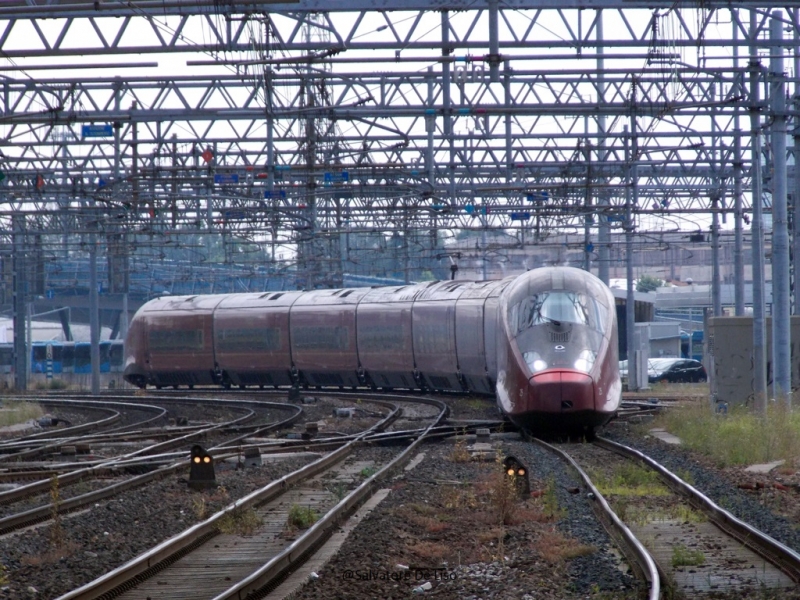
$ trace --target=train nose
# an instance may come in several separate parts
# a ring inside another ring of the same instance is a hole
[[[594,401],[594,388],[592,378],[587,374],[570,370],[550,370],[530,377],[530,402],[537,404],[546,412],[555,412],[587,410],[595,410]]]

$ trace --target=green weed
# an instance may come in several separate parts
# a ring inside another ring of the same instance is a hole
[[[369,467],[364,467],[360,472],[360,476],[365,479],[370,477],[374,474],[376,473],[376,468],[372,466],[367,466]]]
[[[800,413],[790,412],[783,406],[770,406],[765,417],[756,416],[746,407],[734,407],[727,415],[713,414],[707,404],[692,404],[668,410],[655,423],[681,438],[686,447],[709,456],[722,466],[764,463],[782,459],[790,461],[800,455]]]
[[[683,545],[677,545],[673,547],[672,560],[672,566],[675,568],[683,566],[698,566],[704,564],[705,560],[703,552],[699,550],[691,550]]]
[[[564,510],[559,506],[556,490],[556,486],[554,478],[550,478],[547,483],[544,493],[541,498],[543,514],[549,519],[556,520],[561,519],[564,515]]]
[[[253,534],[257,528],[263,524],[263,520],[253,508],[245,508],[237,507],[223,515],[218,521],[217,528],[221,533],[226,534],[245,536]]]
[[[300,529],[306,529],[312,525],[318,520],[319,516],[315,510],[309,507],[301,506],[297,504],[293,504],[290,508],[287,519],[287,523],[290,527]]]
[[[0,426],[7,426],[25,422],[34,419],[38,419],[44,415],[44,411],[39,404],[21,401],[10,401],[4,405],[0,411]]]
[[[600,472],[590,474],[601,494],[608,496],[664,496],[669,495],[669,491],[660,481],[656,472],[631,462],[626,462],[617,467],[610,476]]]

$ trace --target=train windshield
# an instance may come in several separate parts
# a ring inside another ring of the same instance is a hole
[[[602,332],[606,318],[606,310],[604,306],[588,295],[579,292],[557,291],[548,291],[528,297],[511,309],[510,322],[515,327],[517,335],[536,325],[553,324],[558,325],[570,323],[584,325],[596,331]]]

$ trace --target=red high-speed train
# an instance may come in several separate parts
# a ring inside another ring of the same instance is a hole
[[[617,324],[614,298],[608,288],[590,273],[570,267],[547,267],[498,281],[444,281],[392,287],[172,297],[156,298],[140,308],[130,325],[126,346],[124,378],[138,387],[196,385],[359,387],[461,391],[495,396],[500,410],[519,426],[531,430],[554,429],[590,430],[608,421],[619,407],[622,388],[618,370]]]

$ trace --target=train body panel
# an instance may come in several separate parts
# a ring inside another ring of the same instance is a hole
[[[415,299],[412,310],[412,322],[414,357],[416,369],[425,386],[434,390],[460,391],[464,389],[459,367],[459,361],[456,349],[456,302],[471,282],[451,281],[427,286]]]
[[[173,298],[155,300],[140,308],[130,326],[124,378],[138,385],[167,385],[209,383],[256,385],[370,386],[385,389],[426,389],[494,394],[501,411],[520,426],[530,429],[570,428],[589,429],[604,423],[618,410],[621,394],[618,363],[616,312],[612,292],[590,273],[567,267],[541,268],[497,282],[448,281],[380,288]]]
[[[356,321],[356,312],[359,301],[368,293],[368,289],[345,289],[341,290],[318,290],[303,294],[291,308],[290,319],[290,333],[293,363],[305,383],[316,386],[356,387],[362,383],[359,377],[359,358],[357,350]]]
[[[216,367],[224,385],[232,384],[241,386],[254,385],[284,386],[294,384],[289,328],[289,316],[292,305],[302,296],[302,292],[292,291],[230,295],[221,301],[214,312],[213,322],[214,326]]]
[[[371,385],[382,389],[401,388],[413,389],[419,387],[415,372],[412,338],[412,312],[413,300],[419,290],[419,286],[398,286],[400,287],[377,288],[372,289],[360,300],[357,310],[357,344],[360,363]]]
[[[501,281],[477,282],[464,290],[457,301],[455,314],[456,326],[456,351],[462,378],[468,390],[480,394],[494,394],[494,382],[496,378],[496,311],[497,299],[505,283]]]

